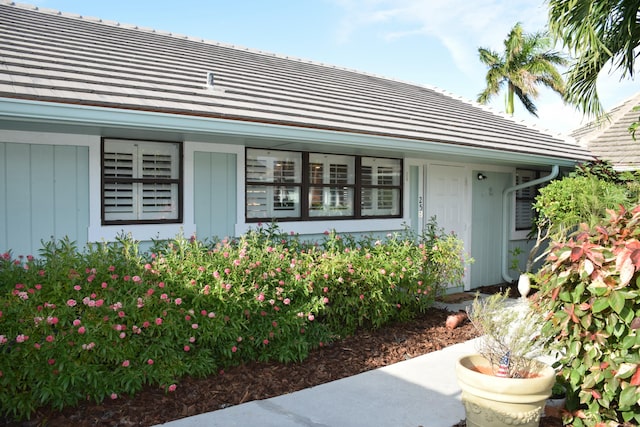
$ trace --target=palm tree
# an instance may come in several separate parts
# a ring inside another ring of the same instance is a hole
[[[600,117],[604,114],[596,89],[597,76],[605,66],[610,63],[612,70],[622,70],[622,77],[632,78],[640,44],[640,0],[549,0],[549,27],[552,34],[563,41],[565,45],[577,59],[569,70],[565,98],[568,102],[577,106],[587,115],[594,114]]]
[[[514,115],[514,93],[518,97],[528,111],[537,117],[537,109],[533,102],[538,95],[538,85],[542,85],[551,89],[562,96],[564,92],[564,81],[556,66],[568,64],[566,58],[560,53],[550,50],[551,40],[547,34],[542,32],[531,34],[524,33],[520,23],[517,23],[512,29],[504,42],[505,50],[503,54],[484,48],[478,48],[480,61],[489,67],[486,77],[486,88],[478,95],[478,102],[486,104],[506,86],[505,110],[507,114]]]

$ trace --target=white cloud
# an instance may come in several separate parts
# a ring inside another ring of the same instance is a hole
[[[516,22],[522,22],[526,32],[542,31],[546,23],[546,9],[542,0],[532,4],[531,0],[475,0],[471,2],[465,0],[336,0],[337,4],[343,8],[344,14],[340,27],[339,39],[346,43],[352,34],[366,27],[375,26],[382,30],[384,39],[395,40],[404,37],[420,34],[439,41],[449,52],[458,69],[468,75],[476,75],[479,67],[473,65],[477,60],[477,48],[481,46],[500,50],[505,37]]]

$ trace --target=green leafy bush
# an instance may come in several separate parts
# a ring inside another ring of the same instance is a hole
[[[343,237],[330,232],[321,243],[301,242],[298,236],[286,235],[273,226],[260,227],[237,239],[207,242],[182,237],[154,242],[149,253],[139,253],[139,244],[124,235],[112,243],[90,244],[81,252],[68,240],[46,243],[39,258],[13,257],[10,253],[0,254],[0,414],[23,419],[43,405],[59,409],[86,400],[116,399],[121,395],[133,395],[146,385],[158,386],[171,393],[182,376],[209,376],[226,367],[254,360],[300,361],[312,349],[355,331],[359,327],[377,327],[391,320],[406,319],[429,306],[444,284],[460,281],[464,267],[461,243],[453,236],[438,234],[434,225],[425,236],[393,235],[383,239]]]
[[[588,425],[618,425],[625,422],[640,424],[640,271],[640,206],[631,211],[610,212],[610,219],[594,227],[585,226],[565,242],[555,243],[546,264],[536,277],[539,285],[538,304],[543,313],[549,313],[545,331],[553,334],[561,356],[559,360],[560,374],[566,384],[568,394],[566,422],[578,427]]]

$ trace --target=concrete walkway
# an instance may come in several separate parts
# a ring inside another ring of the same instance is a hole
[[[455,364],[459,357],[476,352],[475,339],[395,364],[296,392],[264,400],[254,401],[162,424],[169,427],[419,427],[451,427],[465,417],[455,373]],[[463,308],[471,302],[460,304],[449,304],[444,307],[452,312]]]
[[[250,402],[216,411],[174,421],[161,425],[172,427],[378,427],[450,427],[466,417],[460,399],[460,391],[455,374],[455,363],[459,357],[476,351],[472,340],[402,362],[296,392],[264,400]]]

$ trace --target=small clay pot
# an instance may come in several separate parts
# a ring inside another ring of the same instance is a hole
[[[467,313],[461,309],[459,312],[448,316],[446,320],[445,325],[447,329],[452,330],[462,325],[468,318]]]

